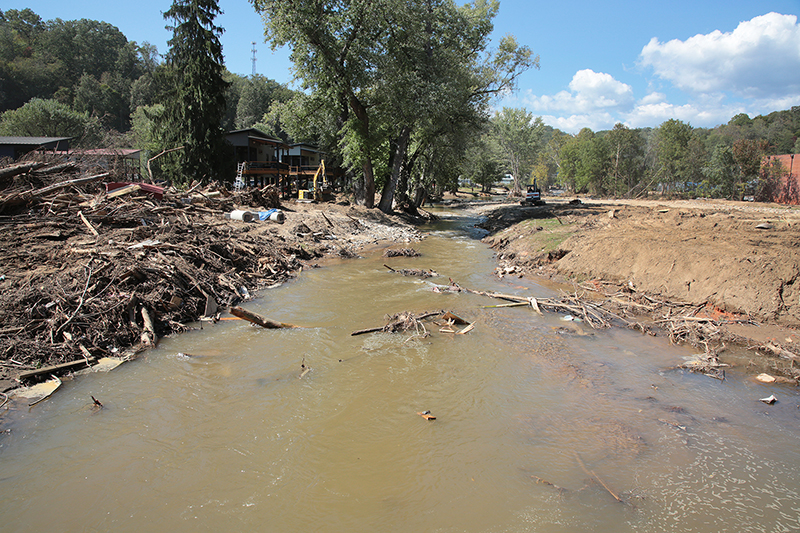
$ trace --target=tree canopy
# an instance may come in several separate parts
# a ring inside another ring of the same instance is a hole
[[[222,47],[218,38],[224,30],[214,24],[215,17],[221,12],[215,0],[175,0],[163,17],[175,23],[167,59],[175,81],[174,90],[165,101],[159,129],[162,141],[175,143],[167,148],[184,147],[181,153],[181,172],[184,178],[205,183],[211,180],[224,178],[234,172],[227,157],[226,143],[222,123],[226,109],[225,94],[228,84],[223,78],[223,64]]]
[[[364,204],[372,207],[377,183],[383,187],[380,203],[381,210],[390,211],[398,188],[411,168],[410,164],[420,159],[409,156],[409,149],[416,146],[421,151],[435,149],[435,139],[445,130],[477,124],[486,113],[489,99],[493,94],[512,88],[519,73],[539,63],[527,47],[519,46],[512,37],[504,38],[495,52],[488,50],[492,21],[498,9],[498,2],[481,0],[459,6],[450,0],[313,0],[306,2],[284,2],[277,0],[253,0],[255,6],[263,14],[267,39],[275,46],[291,45],[295,73],[308,93],[298,97],[297,108],[304,108],[308,117],[320,117],[320,127],[334,128],[345,165],[364,174]],[[310,106],[327,111],[315,113]]]

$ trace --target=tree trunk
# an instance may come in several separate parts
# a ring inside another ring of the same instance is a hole
[[[365,195],[365,207],[370,208],[374,207],[375,186],[374,179],[374,173],[369,146],[369,117],[366,108],[355,95],[351,94],[349,98],[350,106],[361,124],[364,156],[363,168],[365,183],[364,189]]]
[[[407,151],[412,129],[410,126],[404,126],[398,139],[393,157],[392,171],[387,186],[384,190],[379,206],[380,210],[385,213],[391,213],[394,198],[394,194],[403,165]]]
[[[364,196],[365,194],[364,203],[365,207],[370,208],[374,207],[375,190],[376,191],[374,179],[374,173],[372,163],[369,158],[363,165],[364,179]]]

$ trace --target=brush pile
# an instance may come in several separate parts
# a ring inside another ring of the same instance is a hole
[[[3,259],[0,268],[0,317],[0,378],[12,378],[23,370],[85,358],[132,354],[161,337],[187,329],[186,324],[204,317],[215,317],[218,308],[236,304],[259,289],[286,281],[302,267],[302,260],[314,257],[315,252],[274,237],[264,225],[246,224],[225,219],[225,214],[241,205],[254,210],[280,207],[278,193],[274,188],[252,189],[235,194],[220,186],[196,187],[184,192],[143,183],[126,183],[116,168],[96,168],[96,161],[43,160],[0,166],[0,255]]]

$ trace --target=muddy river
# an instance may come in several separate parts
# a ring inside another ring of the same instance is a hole
[[[682,531],[690,532],[800,531],[800,396],[795,388],[759,384],[745,371],[749,358],[743,350],[724,381],[671,369],[695,350],[626,330],[597,331],[553,313],[540,317],[527,308],[484,308],[501,302],[475,295],[435,293],[432,286],[451,278],[466,287],[536,296],[553,296],[552,290],[526,280],[493,277],[494,261],[470,218],[445,213],[424,241],[413,245],[423,257],[387,259],[378,251],[305,271],[296,281],[268,291],[244,306],[271,319],[302,325],[303,329],[267,330],[228,320],[161,342],[158,348],[108,373],[86,375],[65,382],[53,397],[35,406],[4,411],[0,451],[1,531],[182,531],[469,532]],[[387,314],[447,309],[476,325],[467,335],[445,334],[428,321],[430,336],[378,333],[351,337],[351,331],[383,325]],[[396,268],[432,268],[443,276],[426,280],[389,273],[384,263]],[[773,406],[757,401],[772,394],[779,399]],[[92,407],[91,395],[105,404],[103,410]],[[437,419],[428,421],[416,413],[428,410]]]

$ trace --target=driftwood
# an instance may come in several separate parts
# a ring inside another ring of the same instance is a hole
[[[158,338],[155,332],[152,319],[146,307],[143,307],[141,311],[144,327],[141,336],[142,345],[146,347],[154,347],[158,342]]]
[[[763,348],[775,355],[779,357],[793,362],[794,363],[800,363],[800,356],[797,355],[787,350],[781,346],[773,342],[769,342],[764,344]]]
[[[587,301],[577,295],[565,295],[560,299],[527,297],[494,292],[480,291],[462,287],[451,280],[451,284],[446,287],[436,287],[434,292],[464,292],[513,302],[502,306],[529,306],[536,312],[540,314],[542,309],[558,312],[564,312],[580,318],[595,329],[610,327],[611,320],[615,318],[624,321],[627,326],[630,322],[621,317]]]
[[[622,503],[627,503],[617,495],[594,471],[588,469],[581,458],[577,452],[574,452],[577,461],[581,467],[583,471],[593,479],[605,489],[617,502]]]
[[[40,162],[33,162],[31,163],[22,163],[10,166],[0,169],[0,179],[10,178],[12,177],[38,168],[44,166],[44,163]]]
[[[412,248],[393,249],[389,248],[383,253],[384,257],[417,257],[421,256],[420,252]]]
[[[20,382],[34,382],[39,381],[43,378],[51,376],[61,375],[85,368],[96,362],[94,358],[88,358],[55,365],[51,365],[37,369],[20,373],[19,378]]]
[[[299,328],[299,326],[280,322],[269,319],[240,307],[230,307],[230,313],[242,319],[265,328],[270,329],[295,328]]]
[[[432,270],[412,269],[403,269],[397,270],[385,264],[383,265],[393,273],[398,273],[404,276],[414,276],[424,278],[434,277],[438,277],[440,275],[438,273]]]
[[[350,336],[356,336],[376,332],[390,332],[407,331],[413,328],[419,332],[420,327],[424,332],[426,331],[421,321],[429,317],[443,315],[444,311],[437,311],[416,315],[406,312],[395,315],[388,318],[388,322],[385,326],[363,329],[352,332]]]

